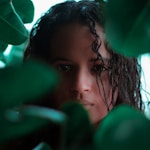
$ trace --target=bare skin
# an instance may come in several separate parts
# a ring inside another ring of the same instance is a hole
[[[54,35],[54,37],[51,42],[50,55],[51,65],[59,71],[61,75],[61,81],[60,85],[54,95],[55,100],[56,104],[60,107],[67,101],[75,100],[82,104],[89,113],[89,115],[93,124],[98,124],[101,120],[108,112],[105,101],[106,100],[108,105],[111,110],[112,106],[111,102],[112,98],[112,91],[111,86],[109,82],[109,72],[104,69],[101,74],[101,80],[98,78],[98,85],[96,80],[97,76],[97,68],[100,68],[102,66],[102,62],[99,60],[95,61],[97,56],[92,50],[92,43],[94,39],[87,26],[82,25],[78,23],[74,23],[62,26],[58,29]],[[97,25],[96,27],[96,31],[99,36],[101,40],[101,45],[99,49],[99,52],[103,58],[105,65],[107,66],[108,61],[111,57],[109,53],[106,49],[104,43],[105,37],[103,31],[101,27]],[[117,97],[117,90],[114,95],[115,100]],[[102,81],[103,85],[102,86],[101,82]]]

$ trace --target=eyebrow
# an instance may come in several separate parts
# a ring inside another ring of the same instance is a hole
[[[52,58],[51,63],[54,63],[58,61],[65,61],[68,62],[66,61],[70,62],[71,60],[66,58],[58,57],[53,59]]]
[[[52,64],[59,61],[71,62],[72,60],[67,58],[59,57],[52,59],[51,62]],[[98,57],[94,58],[93,58],[88,61],[93,62],[100,60],[96,58]],[[103,61],[106,62],[104,61],[109,61],[111,59],[104,57],[102,57]]]

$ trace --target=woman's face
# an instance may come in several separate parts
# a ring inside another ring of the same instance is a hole
[[[105,70],[101,72],[100,77],[97,72],[97,71],[101,69],[102,65],[102,61],[96,60],[97,56],[92,50],[92,43],[94,38],[90,32],[88,27],[77,23],[72,23],[72,24],[62,26],[62,27],[58,28],[50,44],[50,59],[51,65],[59,71],[61,75],[61,82],[58,88],[54,94],[54,99],[58,108],[64,104],[65,102],[75,100],[82,104],[89,113],[92,123],[95,124],[99,123],[102,118],[106,115],[108,111],[106,106],[106,102],[111,110],[112,106],[111,104],[112,96],[112,91],[111,86],[109,82],[109,72]],[[104,61],[104,63],[107,67],[110,57],[110,53],[106,50],[104,43],[104,36],[103,29],[97,25],[96,27],[96,31],[99,36],[101,40],[101,45],[99,51]],[[117,98],[117,92],[114,97]],[[102,85],[103,82],[103,87]]]

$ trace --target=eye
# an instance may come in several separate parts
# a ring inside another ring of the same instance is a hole
[[[57,70],[61,72],[69,72],[71,69],[71,65],[65,64],[61,64],[57,65]]]
[[[93,68],[94,71],[98,73],[102,73],[100,72],[104,71],[108,69],[103,65],[101,64],[95,64]]]

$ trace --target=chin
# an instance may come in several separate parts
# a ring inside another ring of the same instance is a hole
[[[103,119],[107,114],[106,112],[105,114],[104,114],[100,116],[99,117],[99,114],[97,118],[96,115],[91,114],[90,117],[90,119],[92,123],[94,126],[95,127],[97,128]],[[95,117],[92,117],[93,116]]]

